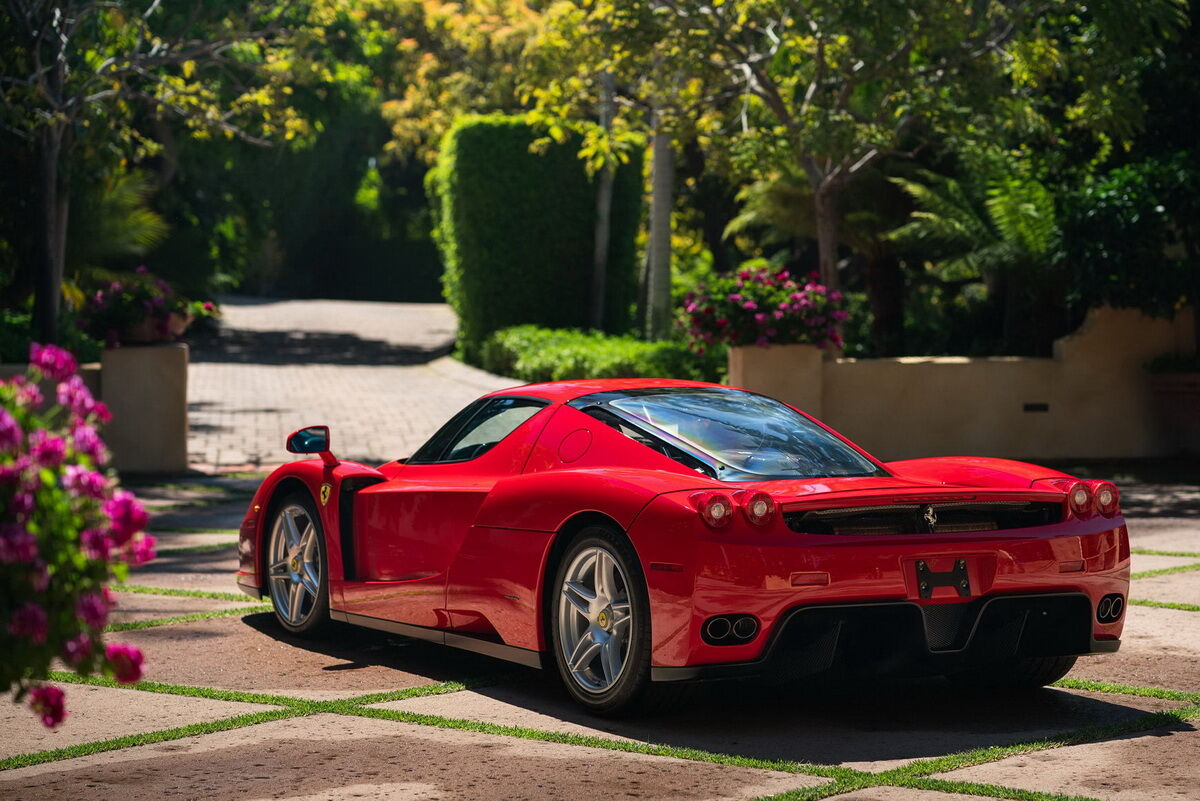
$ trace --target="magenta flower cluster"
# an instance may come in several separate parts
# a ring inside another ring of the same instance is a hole
[[[105,585],[115,576],[154,557],[154,539],[143,533],[149,518],[139,502],[105,470],[109,455],[97,428],[111,419],[106,406],[93,398],[70,353],[54,346],[32,345],[28,375],[0,382],[0,557],[0,582],[12,607],[0,629],[0,692],[17,691],[46,726],[58,726],[66,716],[63,691],[40,683],[56,656],[84,675],[100,669],[122,682],[135,681],[141,676],[142,654],[133,646],[103,643],[103,632],[116,601]],[[46,382],[55,385],[48,401],[38,384]]]
[[[161,341],[171,341],[182,331],[172,325],[182,322],[183,327],[194,318],[217,315],[217,307],[210,302],[193,302],[178,294],[168,282],[151,274],[143,265],[134,272],[95,290],[82,310],[78,325],[92,336],[105,342],[108,347],[115,347],[131,339],[146,337]]]
[[[837,325],[848,317],[841,292],[827,290],[814,273],[806,279],[798,279],[786,270],[774,270],[762,264],[700,285],[686,296],[681,323],[686,329],[693,348],[701,354],[709,344],[721,342],[736,346],[783,344],[812,344],[822,347],[840,348],[843,344]]]

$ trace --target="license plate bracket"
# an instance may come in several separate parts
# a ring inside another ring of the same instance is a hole
[[[924,559],[918,559],[915,564],[917,583],[920,599],[931,599],[936,587],[953,587],[959,597],[971,597],[971,588],[966,558],[956,558],[953,566],[949,571],[936,572],[930,569],[928,561]]]

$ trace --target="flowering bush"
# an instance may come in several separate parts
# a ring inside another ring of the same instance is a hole
[[[839,347],[843,344],[836,325],[848,318],[840,291],[829,292],[814,273],[807,281],[797,281],[786,270],[775,271],[759,260],[734,274],[721,276],[699,285],[685,296],[684,316],[680,323],[687,328],[693,350],[701,354],[709,343],[724,342],[731,345],[810,344]]]
[[[154,539],[142,533],[149,518],[132,494],[117,487],[115,478],[102,472],[109,456],[96,428],[111,418],[103,403],[95,401],[78,374],[75,359],[63,349],[32,344],[28,374],[0,383],[0,621],[0,692],[15,690],[17,701],[28,696],[30,707],[49,728],[58,725],[66,715],[61,689],[41,684],[56,656],[84,676],[101,671],[125,683],[140,679],[142,654],[133,646],[103,643],[103,632],[115,601],[105,585],[110,579],[124,579],[129,566],[152,560]],[[56,382],[55,398],[45,399],[38,385],[44,381]]]
[[[133,275],[124,280],[111,282],[107,287],[99,289],[91,296],[80,315],[80,324],[87,333],[113,347],[128,341],[169,341],[178,337],[193,319],[215,316],[218,310],[212,302],[191,301],[176,293],[168,282],[149,273],[145,267],[139,267]]]

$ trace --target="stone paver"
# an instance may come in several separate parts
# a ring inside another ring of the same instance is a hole
[[[269,798],[530,799],[590,800],[638,797],[649,799],[749,799],[826,782],[816,777],[585,748],[499,736],[332,715],[317,716],[265,723],[254,727],[0,773],[0,797],[20,801],[39,799],[95,801],[98,787],[119,787],[122,801],[155,801],[166,798],[204,798],[211,801]]]
[[[140,593],[116,592],[115,597],[118,605],[109,614],[109,623],[125,623],[158,619],[204,612],[229,610],[247,607],[253,604],[254,600],[247,595],[244,603],[183,596],[160,596]]]
[[[172,550],[188,548],[208,548],[212,546],[224,547],[229,546],[237,547],[237,534],[230,531],[206,532],[151,531],[156,540],[156,551],[160,554],[169,555]]]
[[[238,568],[237,544],[231,544],[224,548],[194,552],[161,554],[149,564],[130,569],[127,583],[163,588],[225,592],[237,592],[235,573]]]
[[[801,687],[764,689],[748,683],[700,689],[680,711],[654,717],[599,721],[579,711],[550,680],[405,700],[382,705],[393,709],[577,734],[623,738],[755,757],[838,765],[874,771],[888,769],[915,759],[934,757],[972,748],[1031,740],[1074,729],[1132,718],[1179,704],[1160,701],[1054,689],[1020,697],[986,693],[966,697],[936,681],[924,686],[901,682],[883,692],[866,689],[811,693]]]
[[[1037,791],[1087,796],[1114,801],[1195,801],[1200,783],[1200,730],[1189,724],[1104,741],[1038,752],[941,774],[939,778],[996,784]]]
[[[268,610],[261,613],[121,632],[120,639],[140,647],[146,655],[146,679],[162,682],[327,700],[420,686],[448,680],[461,680],[507,673],[514,669],[505,663],[454,649],[370,631],[340,626],[321,640],[306,641],[286,635]]]
[[[294,459],[283,448],[288,433],[307,424],[330,424],[333,449],[343,458],[378,463],[408,455],[458,409],[481,394],[518,383],[471,368],[445,356],[453,345],[455,322],[445,304],[402,304],[343,301],[276,301],[226,297],[221,336],[215,343],[199,343],[193,351],[189,373],[189,463],[200,470],[260,469]]]
[[[13,704],[7,696],[0,700],[0,759],[30,753],[243,715],[275,708],[270,706],[142,692],[132,690],[76,685],[65,687],[68,720],[56,730],[48,730],[33,716],[25,704]],[[1,788],[0,798],[15,798]],[[0,781],[11,775],[0,772]]]
[[[1200,691],[1200,612],[1134,606],[1128,607],[1121,648],[1117,653],[1080,658],[1070,674],[1072,678],[1092,679],[1136,686],[1150,686],[1189,691]]]
[[[1200,553],[1200,518],[1168,516],[1145,516],[1140,515],[1127,517],[1131,547],[1156,550]]]
[[[1131,557],[1133,573],[1194,565],[1200,563],[1200,557],[1177,557],[1134,553]]]
[[[1196,605],[1200,605],[1200,569],[1189,571],[1133,580],[1129,595],[1134,598],[1164,602]]]

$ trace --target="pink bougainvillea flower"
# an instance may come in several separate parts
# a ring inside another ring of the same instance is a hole
[[[43,592],[48,588],[50,581],[50,573],[46,564],[40,560],[35,560],[30,576],[30,583],[34,590],[39,593]]]
[[[104,464],[108,458],[108,454],[101,439],[93,426],[85,424],[77,424],[72,430],[70,437],[72,446],[78,453],[87,455],[96,465]],[[97,404],[98,408],[103,404]]]
[[[121,683],[130,683],[138,681],[142,675],[142,665],[144,658],[142,652],[134,646],[121,643],[113,643],[106,646],[106,657],[117,681]]]
[[[135,534],[145,528],[148,523],[149,519],[147,514],[133,494],[125,490],[118,490],[103,504],[103,512],[110,521],[109,535],[118,546],[124,545]]]
[[[104,476],[81,465],[68,465],[63,473],[62,482],[67,491],[77,497],[85,497],[100,500],[105,497],[108,487],[108,481]]]
[[[29,705],[47,728],[54,728],[61,724],[67,715],[64,702],[65,694],[60,688],[52,685],[44,685],[32,689],[30,693]]]
[[[78,366],[74,357],[68,352],[54,345],[42,345],[38,343],[31,343],[29,360],[32,366],[36,367],[49,379],[55,381],[64,381],[75,373]]]
[[[17,564],[33,562],[37,557],[38,553],[36,540],[34,536],[21,525],[14,523],[7,523],[0,526],[0,563]]]
[[[109,605],[105,598],[99,593],[89,592],[81,595],[76,604],[76,615],[90,628],[98,631],[103,629],[107,622],[109,611]]]
[[[127,547],[126,551],[128,563],[132,566],[142,565],[153,560],[156,556],[155,550],[156,540],[153,536],[143,534],[134,538]]]
[[[30,409],[34,409],[42,405],[44,398],[37,384],[31,382],[24,376],[17,376],[12,379],[13,385],[17,388],[16,397],[17,404],[24,408]]]
[[[754,315],[754,318],[757,323],[761,324],[765,323],[767,319],[767,314],[760,312]]]
[[[760,347],[766,347],[770,344],[766,337],[760,337],[756,339],[755,344]]]
[[[19,521],[24,521],[28,520],[34,509],[34,497],[32,493],[27,491],[21,491],[15,492],[10,503],[10,511],[13,517]]]
[[[77,667],[91,655],[94,645],[92,638],[88,633],[82,633],[64,643],[62,655],[64,661],[73,667]]]
[[[40,429],[34,431],[30,437],[30,454],[35,463],[44,467],[56,467],[63,462],[66,455],[66,442],[61,438],[50,434]]]
[[[29,467],[29,461],[27,456],[20,456],[10,464],[0,465],[0,485],[10,485],[22,483],[26,469]]]
[[[742,295],[737,293],[727,295],[727,300],[730,302],[738,302],[742,301],[743,297]]]
[[[785,316],[785,312],[781,309],[778,309],[773,312],[773,317],[777,320],[781,319]]]
[[[753,301],[745,301],[742,305],[743,309],[749,311],[753,311],[758,308],[757,304]]]
[[[65,407],[74,415],[80,418],[85,418],[93,413],[97,404],[88,388],[80,376],[75,375],[57,385],[56,394],[59,405]]]
[[[0,454],[18,450],[22,441],[23,434],[19,424],[7,409],[0,408]]]
[[[100,561],[107,561],[112,547],[112,542],[105,532],[97,529],[86,529],[80,533],[81,548],[85,556],[89,559]]]
[[[14,612],[8,626],[8,631],[15,636],[23,636],[39,644],[45,642],[48,626],[48,619],[45,610],[35,602],[29,601]]]

